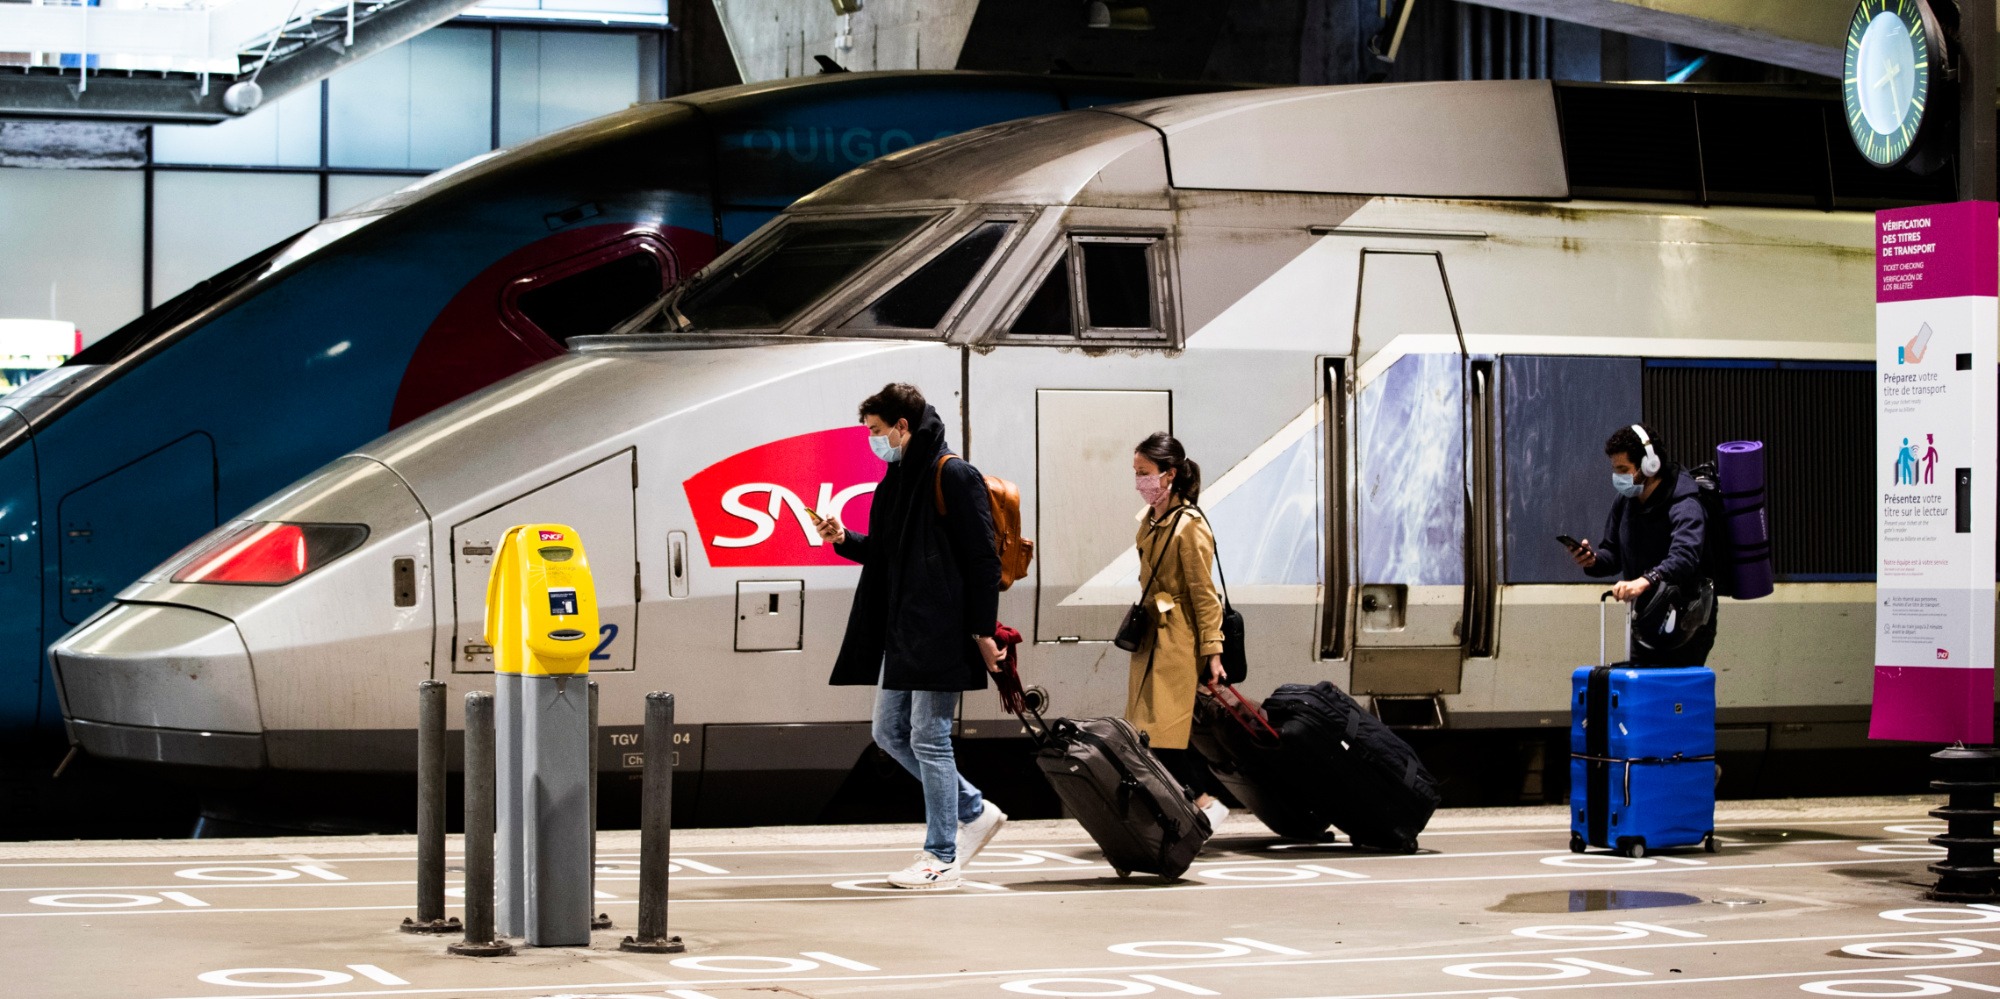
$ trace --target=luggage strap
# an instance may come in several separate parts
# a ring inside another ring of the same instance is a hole
[[[1242,727],[1255,739],[1267,733],[1273,741],[1281,741],[1281,735],[1270,723],[1264,713],[1241,695],[1232,684],[1215,685],[1211,683],[1206,686],[1213,699]],[[1228,698],[1222,696],[1226,691]]]
[[[1121,776],[1120,791],[1121,805],[1132,796],[1135,789],[1143,792],[1143,787],[1108,741],[1070,722],[1066,725],[1069,736],[1094,746]],[[1172,832],[1175,839],[1184,833],[1179,824],[1173,820],[1151,794],[1138,794],[1163,830]],[[1163,870],[1166,866],[1172,840],[1166,836],[1161,836],[1158,861]],[[1178,787],[1178,781],[1171,781],[1170,785]]]
[[[1716,758],[1713,754],[1691,757],[1677,755],[1673,757],[1622,758],[1604,757],[1572,752],[1571,759],[1610,764],[1624,764],[1622,780],[1623,807],[1630,807],[1632,801],[1630,783],[1632,765],[1651,765],[1690,762],[1713,762]]]

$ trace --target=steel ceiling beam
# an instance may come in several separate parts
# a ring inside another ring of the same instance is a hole
[[[80,87],[77,71],[35,68],[0,70],[0,116],[170,123],[214,123],[241,117],[223,108],[223,94],[231,84],[251,78],[248,71],[236,77],[209,74],[204,92],[202,77],[194,74],[111,70],[90,74],[87,87]],[[314,83],[347,66],[442,23],[478,0],[404,0],[379,8],[355,24],[353,44],[346,44],[344,32],[338,32],[271,62],[256,79],[263,96],[259,107],[268,105],[288,93]]]

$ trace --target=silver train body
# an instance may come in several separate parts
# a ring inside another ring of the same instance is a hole
[[[1300,89],[1174,98],[998,125],[884,157],[809,196],[712,265],[691,291],[638,321],[365,446],[236,518],[240,521],[366,525],[362,545],[282,587],[175,582],[170,561],[52,648],[73,738],[94,755],[211,766],[313,771],[408,768],[419,679],[449,679],[455,694],[492,683],[480,619],[491,550],[509,524],[550,520],[576,526],[588,548],[607,627],[592,675],[602,685],[607,769],[632,765],[645,690],[679,695],[678,765],[707,772],[848,771],[866,746],[871,690],[826,685],[859,571],[816,544],[802,507],[857,513],[881,469],[854,428],[854,404],[890,379],[917,383],[947,416],[954,444],[984,471],[1017,481],[1037,563],[1001,600],[1001,616],[1033,638],[1023,670],[1062,715],[1120,713],[1126,697],[1128,658],[1108,642],[1136,589],[1129,451],[1148,432],[1171,428],[1201,464],[1233,602],[1247,617],[1253,690],[1326,679],[1370,697],[1402,724],[1513,731],[1567,726],[1570,669],[1597,660],[1598,586],[1563,567],[1553,532],[1595,536],[1611,497],[1600,442],[1619,422],[1639,418],[1639,365],[1660,358],[1866,362],[1871,356],[1872,217],[1868,212],[1593,199],[1580,192],[1564,153],[1559,88],[1538,81]],[[1798,733],[1858,745],[1870,694],[1871,582],[1784,582],[1770,599],[1722,607],[1718,650],[1726,747]],[[964,697],[963,737],[1018,736],[991,692]],[[845,254],[826,293],[771,305],[822,279],[814,253]]]

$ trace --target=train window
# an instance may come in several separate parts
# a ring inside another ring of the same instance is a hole
[[[520,293],[513,303],[521,314],[555,341],[566,345],[571,337],[606,333],[616,325],[656,301],[665,288],[660,259],[646,249],[636,249],[583,270],[561,277]]]
[[[1072,320],[1072,292],[1068,254],[1064,253],[1057,258],[1035,292],[1009,328],[1009,334],[1029,336],[1073,336],[1075,332]]]
[[[766,329],[784,326],[806,309],[891,250],[933,216],[888,217],[792,221],[704,279],[672,304],[689,329]]]
[[[940,325],[987,263],[1013,226],[1011,222],[984,222],[931,260],[845,324],[846,328],[918,330],[934,330]]]
[[[1150,331],[1157,328],[1154,318],[1151,249],[1158,241],[1149,239],[1091,237],[1076,240],[1081,257],[1085,302],[1086,328],[1092,331],[1115,331],[1126,336],[1135,331]]]

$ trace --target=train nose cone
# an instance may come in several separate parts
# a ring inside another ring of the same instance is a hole
[[[86,751],[98,756],[217,767],[256,768],[264,764],[264,742],[251,661],[244,641],[230,620],[195,609],[173,606],[121,604],[77,629],[51,648],[55,671],[71,733]]]

